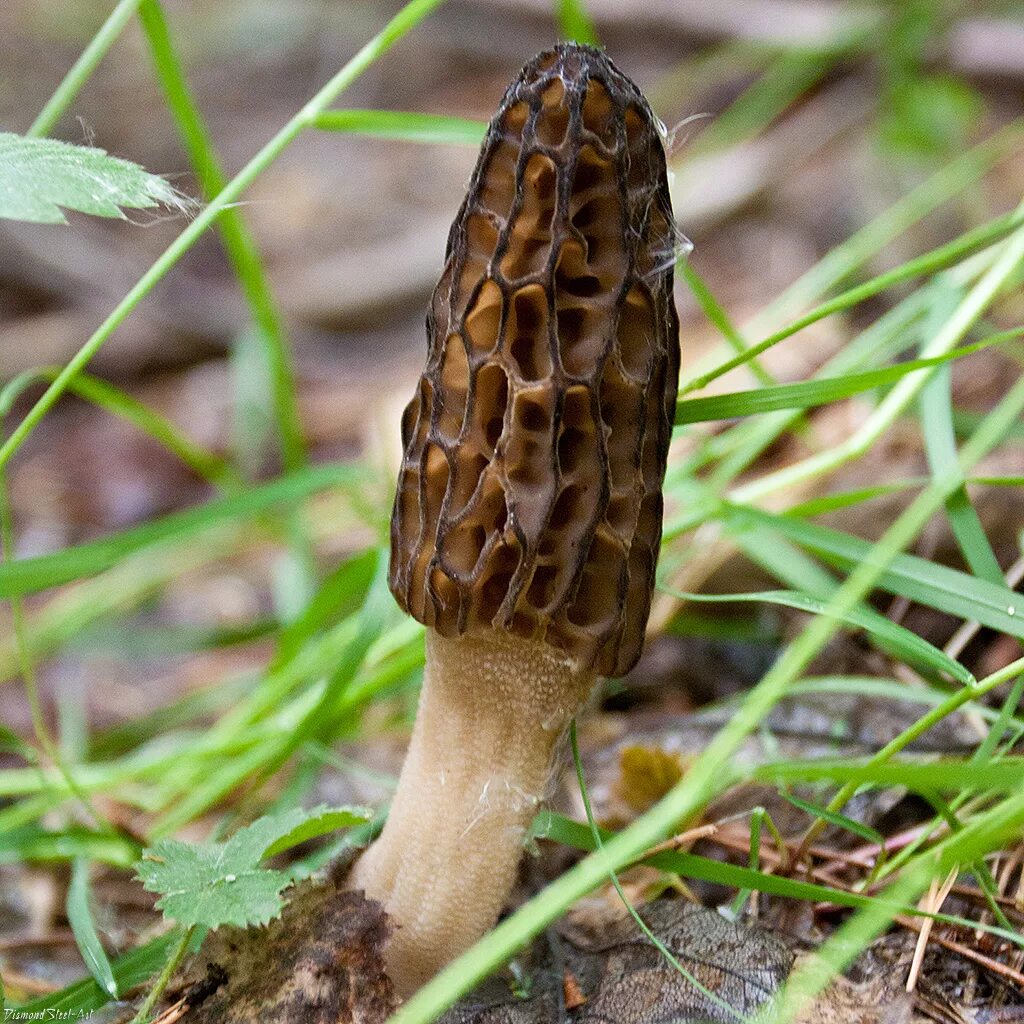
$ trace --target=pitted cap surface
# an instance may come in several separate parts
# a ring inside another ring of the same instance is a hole
[[[468,191],[449,236],[445,267],[428,309],[428,361],[402,422],[404,452],[392,519],[390,582],[395,597],[410,614],[446,637],[492,628],[548,643],[585,667],[610,676],[625,674],[641,654],[662,528],[662,488],[678,383],[678,323],[672,296],[676,235],[658,126],[638,88],[598,50],[570,43],[535,57],[509,88],[487,133]]]

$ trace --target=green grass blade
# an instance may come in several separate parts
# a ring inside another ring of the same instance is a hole
[[[758,324],[794,315],[809,302],[816,301],[828,290],[849,277],[872,257],[922,219],[976,182],[991,168],[1007,156],[1019,150],[1024,138],[1024,117],[1010,123],[979,144],[963,153],[912,190],[830,252],[781,294],[757,319]]]
[[[901,904],[816,883],[810,883],[731,864],[694,854],[666,851],[646,858],[642,863],[680,876],[738,889],[749,889],[785,898],[855,908],[871,907],[881,903],[891,917],[896,914],[917,915],[948,923],[974,928],[978,923],[957,918],[950,915],[924,913],[912,904]],[[583,851],[593,852],[595,844],[587,825],[545,809],[536,816],[531,831],[532,835]],[[1006,934],[999,927],[981,925],[984,930],[1019,944],[1023,941],[1014,933]],[[604,842],[614,838],[614,834],[601,828],[600,835]]]
[[[961,792],[968,784],[972,789],[1011,792],[1018,791],[1024,779],[1024,757],[1005,757],[999,760],[981,764],[972,759],[943,758],[925,763],[892,760],[882,763],[846,759],[833,761],[824,760],[780,762],[756,769],[755,776],[766,782],[785,785],[795,782],[831,781],[857,786],[870,785],[876,787],[902,786],[917,793],[942,792]],[[826,816],[827,809],[803,804],[803,809],[835,824],[839,823]],[[872,830],[872,834],[860,833],[873,842],[880,843],[882,838]],[[794,804],[797,799],[786,796]]]
[[[4,831],[0,838],[0,863],[16,863],[20,861],[47,863],[64,863],[78,859],[95,861],[121,868],[130,868],[141,854],[141,848],[120,833],[95,831],[80,825],[73,825],[60,829],[47,829],[37,824],[32,824]]]
[[[841,621],[864,630],[873,636],[886,642],[890,649],[914,664],[927,665],[931,670],[942,672],[967,685],[974,683],[974,676],[962,665],[911,631],[869,608],[852,608],[842,616]],[[723,594],[700,594],[677,591],[662,587],[663,591],[680,600],[701,603],[768,603],[817,615],[825,615],[829,602],[815,597],[803,591],[781,590]]]
[[[26,1019],[46,1019],[45,1014],[51,1014],[50,1019],[62,1019],[55,1014],[64,1013],[68,1015],[63,1019],[77,1019],[101,1008],[108,1003],[110,998],[92,977],[75,983],[58,992],[35,999],[18,1007],[18,1011],[26,1015]],[[166,960],[167,954],[178,938],[177,932],[169,932],[115,959],[112,964],[112,970],[119,990],[127,992],[148,980],[158,971]]]
[[[678,262],[678,272],[689,288],[705,316],[715,327],[737,354],[745,356],[749,346],[735,326],[704,280],[697,273],[689,259]],[[751,371],[762,385],[772,385],[776,383],[775,379],[753,355],[749,360]]]
[[[738,545],[751,561],[787,585],[797,589],[802,595],[825,602],[833,596],[839,584],[832,575],[798,547],[763,528],[736,536]],[[862,603],[854,607],[850,614],[863,624],[869,638],[876,646],[916,668],[925,676],[944,671],[964,684],[973,684],[975,680],[970,672],[943,652],[929,644],[916,634],[878,612],[870,604]]]
[[[1024,210],[1020,210],[966,232],[952,241],[848,290],[821,304],[799,318],[706,373],[685,384],[681,389],[681,395],[702,389],[720,377],[826,317],[852,308],[858,304],[898,284],[914,278],[930,275],[957,263],[973,252],[996,243],[1024,222]]]
[[[283,465],[288,471],[300,468],[306,460],[293,368],[283,323],[264,271],[258,249],[240,210],[234,206],[225,206],[216,222],[221,238],[265,347],[267,364],[270,369],[277,428]],[[168,26],[159,0],[141,0],[139,18],[149,45],[156,73],[206,198],[211,200],[226,189],[228,184],[201,113],[190,90],[171,40]]]
[[[877,320],[843,347],[814,374],[814,378],[857,372],[901,355],[910,343],[908,335],[925,312],[927,305],[919,292],[915,292]],[[724,490],[776,440],[798,423],[803,414],[798,411],[770,414],[757,421],[745,421],[706,441],[705,461],[720,460],[711,476],[711,482],[717,493]],[[691,474],[700,469],[699,465],[689,470]]]
[[[1020,476],[1009,475],[1005,476],[973,476],[968,478],[968,482],[975,484],[987,486],[997,486],[1024,487],[1024,475]]]
[[[559,27],[559,32],[562,39],[596,46],[600,45],[597,30],[585,7],[583,0],[555,0],[555,9]]]
[[[977,352],[996,342],[1024,336],[1023,329],[1002,333],[990,339],[936,356],[905,361],[894,366],[837,377],[817,379],[680,401],[677,405],[675,424],[680,425],[744,417],[786,410],[810,408],[846,399],[879,387],[895,383],[913,371],[929,367],[936,367]]]
[[[705,986],[685,968],[646,923],[626,895],[616,872],[611,871],[610,880],[621,902],[640,930],[661,955],[689,984],[703,995],[708,1001],[722,1010],[727,1018],[737,1020],[745,1024],[753,1024],[752,1020]],[[579,750],[575,718],[570,724],[570,742],[580,793],[595,849],[600,849],[603,844],[601,833],[594,818]]]
[[[826,292],[848,278],[885,247],[930,213],[974,184],[993,166],[1020,147],[1024,133],[1024,118],[1011,123],[946,165],[822,258],[743,328],[743,334],[751,336],[774,330],[796,317],[812,302],[819,301]],[[695,379],[683,385],[683,393],[698,389],[703,378],[699,364],[694,369]],[[709,361],[713,361],[712,379],[727,371],[715,353]],[[766,343],[762,342],[750,350],[750,358],[758,354]],[[785,330],[800,330],[799,326],[792,324]]]
[[[878,565],[877,586],[890,592],[966,620],[974,620],[999,631],[1024,639],[1024,609],[1021,597],[1004,585],[997,585],[962,572],[912,555],[898,554],[885,565]],[[874,557],[872,543],[830,528],[746,507],[730,506],[725,518],[741,530],[751,523],[767,526],[840,567],[849,570]],[[944,486],[954,489],[948,482]]]
[[[444,115],[378,110],[329,110],[318,115],[311,121],[311,127],[322,130],[357,134],[385,139],[426,143],[460,145],[478,147],[482,141],[487,129],[486,122]]]
[[[134,14],[141,0],[120,0],[73,66],[64,76],[57,89],[35,119],[26,134],[33,137],[41,137],[49,134],[56,123],[75,98]]]
[[[885,839],[878,831],[849,817],[797,797],[790,793],[782,792],[782,797],[795,807],[811,815],[880,847],[884,847]]]
[[[953,412],[954,426],[958,439],[968,436],[976,429],[984,414],[978,411],[955,408]],[[1024,442],[1024,421],[1011,426],[1006,435],[1006,440],[1019,443]]]
[[[115,999],[119,997],[119,988],[108,958],[99,938],[89,902],[89,861],[77,856],[72,863],[71,877],[66,900],[66,913],[80,952],[94,980],[106,994]]]
[[[343,562],[321,585],[300,616],[291,622],[280,634],[274,658],[271,664],[271,671],[278,669],[293,659],[315,636],[357,610],[368,591],[381,556],[376,548],[369,549]]]
[[[71,392],[114,415],[119,416],[158,442],[201,477],[219,486],[228,488],[240,482],[230,465],[214,453],[196,444],[183,435],[171,421],[107,381],[83,372],[68,385]],[[42,367],[22,372],[0,391],[0,420],[6,418],[17,398],[37,381],[52,382],[60,373],[60,367]]]
[[[950,367],[945,367],[928,382],[920,395],[921,423],[928,462],[933,474],[937,476],[956,474],[959,470],[957,450],[952,415],[951,376]],[[1001,568],[989,542],[979,517],[970,500],[965,486],[962,482],[946,501],[945,510],[954,536],[972,572],[980,578],[999,586],[1005,582]]]
[[[867,419],[844,441],[734,489],[730,495],[733,500],[745,503],[758,503],[768,494],[829,473],[864,454],[883,436],[914,401],[936,370],[925,368],[905,377],[895,384]],[[932,357],[952,350],[975,325],[987,309],[1016,278],[1024,258],[1024,227],[1020,227],[993,251],[986,254],[986,268],[950,316],[922,348],[922,356]],[[1001,425],[1004,431],[1012,429],[1013,422]],[[1024,212],[1023,202],[1017,212]],[[997,422],[988,417],[985,422]]]
[[[361,475],[358,468],[346,465],[309,468],[238,494],[164,517],[101,539],[38,557],[13,561],[0,566],[0,597],[31,593],[93,575],[116,565],[127,556],[158,542],[169,541],[186,541],[219,524],[242,518],[250,518],[276,506],[291,505],[318,491],[351,483]]]
[[[829,494],[808,499],[790,506],[785,510],[785,514],[795,517],[811,518],[841,510],[852,506],[912,489],[919,489],[927,482],[926,478],[913,477],[888,483]]]
[[[1024,816],[1024,796],[1015,796],[976,817],[966,826],[911,862],[897,881],[882,892],[881,897],[886,902],[911,903],[925,889],[931,880],[943,878],[953,869],[976,861],[1018,835]],[[861,909],[826,940],[814,957],[809,957],[797,966],[787,982],[780,1006],[770,1019],[775,1024],[791,1024],[814,996],[891,922],[892,914],[879,902]]]
[[[396,610],[387,585],[387,561],[378,557],[375,561],[376,573],[358,616],[356,631],[342,652],[318,699],[292,728],[274,751],[268,752],[259,772],[261,779],[266,779],[286,762],[288,758],[308,740],[331,738],[330,721],[331,712],[336,707],[364,664],[369,650],[393,618]]]
[[[825,50],[796,50],[779,53],[760,77],[723,112],[701,135],[693,147],[696,152],[714,151],[737,145],[757,135],[796,100],[824,77],[843,55],[843,45]]]

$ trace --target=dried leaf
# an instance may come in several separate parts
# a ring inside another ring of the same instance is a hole
[[[496,990],[494,983],[483,986],[442,1018],[443,1024],[550,1024],[560,1018],[560,1007],[570,1008],[565,978],[573,978],[573,1024],[735,1024],[735,1011],[750,1016],[775,993],[789,972],[793,957],[783,943],[768,932],[729,922],[716,912],[678,900],[664,899],[653,902],[640,911],[645,922],[711,997],[678,972],[648,941],[631,917],[605,906],[574,911],[559,927],[561,967],[553,971],[554,964],[542,963],[534,972],[533,994],[526,1001]]]
[[[868,977],[855,981],[843,976],[837,978],[797,1017],[797,1024],[832,1024],[841,1020],[845,1024],[907,1024],[911,1019],[913,999],[903,988],[905,973],[890,970],[872,972]],[[862,962],[871,962],[869,957],[861,957]]]

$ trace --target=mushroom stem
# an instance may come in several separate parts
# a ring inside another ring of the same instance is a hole
[[[414,731],[389,816],[381,836],[356,862],[349,884],[383,903],[397,927],[386,952],[390,976],[400,994],[406,997],[493,926],[511,890],[521,853],[524,834],[548,788],[554,749],[573,715],[587,699],[595,676],[548,646],[491,630],[447,640],[428,627],[424,681]]]

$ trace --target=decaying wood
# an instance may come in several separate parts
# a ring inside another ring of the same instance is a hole
[[[169,999],[165,1019],[192,1024],[372,1024],[382,1024],[399,1004],[385,972],[381,951],[391,928],[380,906],[329,881],[305,882],[296,887],[281,917],[264,928],[241,929],[223,928],[211,936]]]

